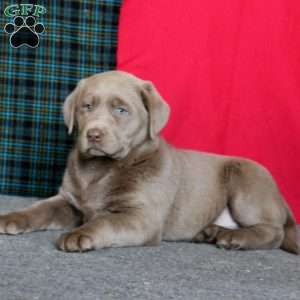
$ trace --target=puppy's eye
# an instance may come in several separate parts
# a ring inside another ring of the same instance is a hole
[[[91,111],[93,107],[92,104],[88,103],[86,103],[82,105],[83,110],[87,111]]]
[[[123,107],[120,106],[120,107],[113,108],[115,109],[113,110],[115,114],[120,115],[128,115],[129,113],[129,111]]]

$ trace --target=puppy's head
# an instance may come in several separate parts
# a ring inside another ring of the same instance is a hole
[[[119,71],[111,71],[94,75],[80,81],[75,89],[67,98],[64,104],[64,119],[70,134],[76,126],[79,132],[78,139],[78,144],[79,150],[85,157],[102,156],[106,156],[115,159],[121,159],[127,156],[132,149],[143,142],[148,139],[154,139],[165,125],[168,119],[169,113],[169,107],[159,94],[151,82],[145,81],[127,73]]]

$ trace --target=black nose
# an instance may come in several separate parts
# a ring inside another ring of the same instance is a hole
[[[96,128],[92,128],[87,131],[87,137],[88,141],[93,142],[99,142],[101,139],[103,135],[103,131],[99,130],[101,129]]]

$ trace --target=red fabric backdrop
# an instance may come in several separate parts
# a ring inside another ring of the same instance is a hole
[[[177,146],[224,154],[244,156],[260,162],[270,170],[277,181],[281,190],[297,218],[300,222],[300,19],[300,0],[233,0],[229,1],[219,0],[210,1],[194,0],[125,0],[121,13],[119,29],[118,68],[135,74],[143,79],[152,80],[171,107],[172,111],[171,118],[163,134],[166,139]]]

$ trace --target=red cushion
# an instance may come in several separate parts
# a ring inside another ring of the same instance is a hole
[[[262,0],[204,1],[195,0],[181,1],[125,0],[121,11],[118,52],[118,68],[135,74],[143,79],[152,80],[172,109],[171,118],[163,134],[168,141],[178,146],[212,152],[248,157],[261,163],[269,169],[277,181],[283,194],[300,222],[300,34],[300,1],[284,0],[260,1]]]

